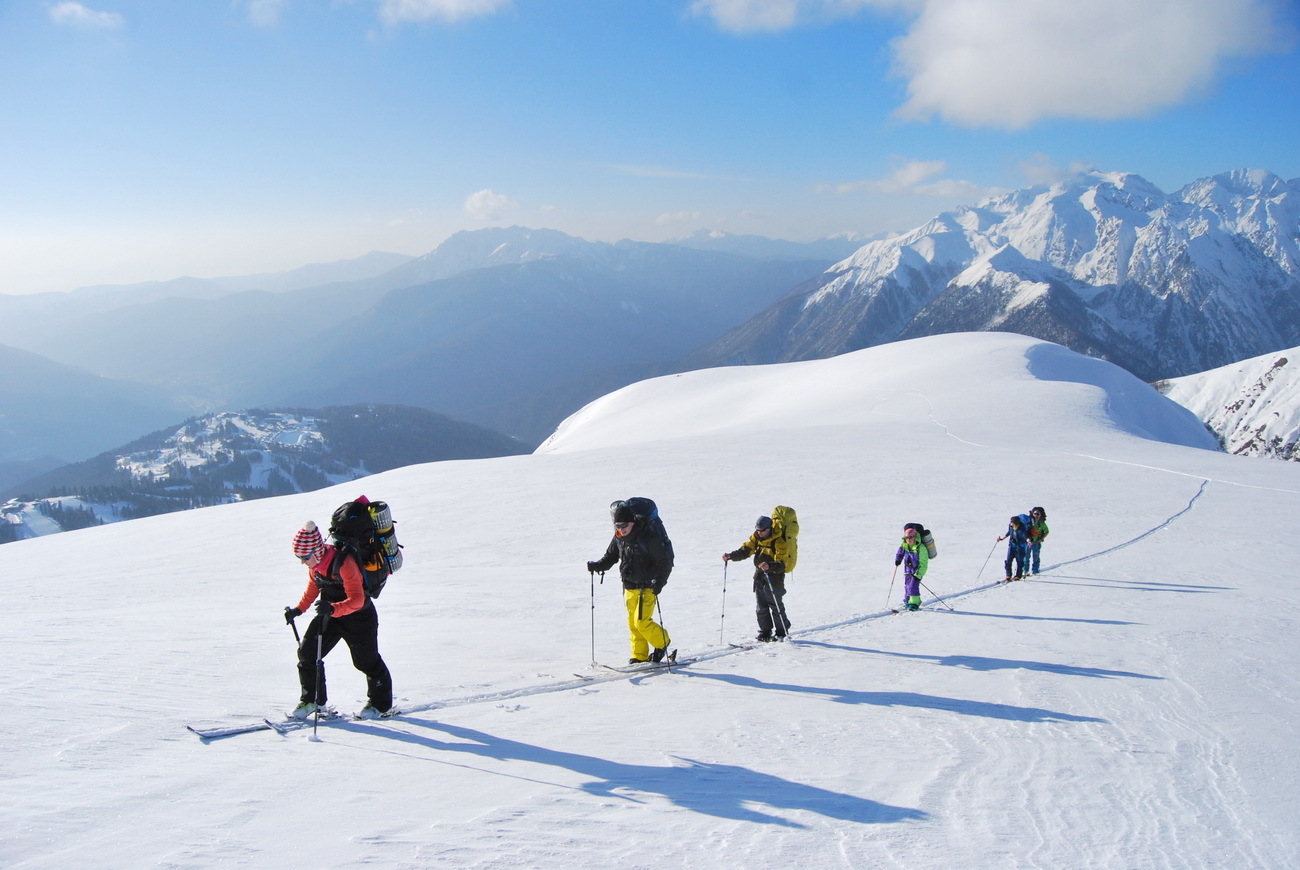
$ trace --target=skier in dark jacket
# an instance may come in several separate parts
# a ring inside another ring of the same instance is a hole
[[[355,558],[325,544],[315,524],[309,520],[294,538],[294,553],[309,570],[308,584],[298,604],[285,609],[285,620],[290,623],[316,603],[317,613],[304,633],[298,651],[298,670],[301,688],[300,703],[290,716],[305,719],[318,712],[328,712],[324,665],[317,662],[319,637],[319,655],[322,660],[342,639],[347,644],[354,666],[366,675],[368,702],[358,715],[362,718],[385,718],[397,714],[393,704],[390,672],[378,649],[378,615],[374,604],[365,590],[363,573]]]
[[[756,598],[757,640],[761,642],[780,641],[786,639],[790,624],[784,605],[786,567],[783,537],[774,537],[772,517],[762,516],[756,521],[755,530],[747,541],[736,550],[723,554],[723,561],[739,561],[753,556],[755,567],[753,587]]]
[[[998,537],[996,541],[1009,540],[1006,559],[1004,564],[1006,577],[1005,581],[1021,580],[1026,570],[1026,561],[1028,553],[1028,530],[1019,515],[1011,517],[1006,534]],[[1016,570],[1013,577],[1012,573],[1012,567],[1014,561]]]
[[[624,591],[631,650],[630,664],[662,661],[670,643],[670,637],[663,627],[653,619],[657,599],[666,584],[674,563],[657,530],[651,527],[649,518],[636,515],[625,501],[615,501],[610,507],[615,534],[600,560],[587,562],[587,571],[604,573],[617,562]]]

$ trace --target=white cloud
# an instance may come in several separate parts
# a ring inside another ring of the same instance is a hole
[[[702,213],[697,211],[682,211],[660,215],[655,219],[655,223],[662,226],[673,226],[687,224],[698,223],[702,218]]]
[[[1042,154],[1035,154],[1031,159],[1023,161],[1019,164],[1019,169],[1031,185],[1049,185],[1074,179],[1095,170],[1095,166],[1077,161],[1072,161],[1068,166],[1063,168],[1052,164],[1047,156]]]
[[[960,125],[1019,129],[1046,118],[1063,117],[1103,120],[1137,117],[1189,100],[1214,83],[1227,60],[1275,51],[1291,35],[1273,15],[1281,0],[934,0],[694,0],[692,12],[713,18],[720,28],[734,32],[777,31],[840,19],[871,9],[913,16],[906,33],[892,42],[896,73],[907,81],[907,97],[898,114],[908,120],[937,118]]]
[[[897,5],[896,0],[695,0],[691,7],[692,14],[713,18],[721,29],[739,33],[762,31],[772,32],[789,29],[800,24],[826,21],[850,16],[865,7]]]
[[[464,208],[467,213],[478,220],[488,222],[500,220],[505,214],[518,208],[518,204],[511,200],[505,195],[496,193],[490,189],[484,189],[470,195],[464,203]]]
[[[246,0],[245,4],[248,10],[249,17],[253,24],[259,27],[272,27],[279,23],[281,12],[289,0]]]
[[[59,2],[50,7],[50,18],[55,24],[90,30],[108,30],[120,28],[124,23],[123,17],[116,13],[95,11],[77,2]]]
[[[1047,117],[1070,117],[1107,120],[1139,116],[1185,101],[1212,83],[1225,59],[1264,51],[1274,44],[1273,22],[1265,0],[1074,0],[1068,3],[1037,0],[923,0],[919,16],[907,34],[894,42],[898,70],[907,80],[908,99],[899,111],[903,118],[920,119],[936,116],[961,125],[1021,128]]]
[[[982,186],[969,181],[938,177],[948,169],[945,161],[926,161],[912,160],[904,163],[883,178],[830,185],[821,185],[817,189],[822,192],[831,192],[841,195],[862,191],[875,193],[919,195],[966,201],[977,201],[1005,191],[1000,189]]]
[[[406,23],[416,23],[433,20],[453,22],[491,14],[508,5],[511,0],[379,0],[379,17],[386,25],[396,25]]]
[[[875,188],[883,192],[897,192],[906,191],[914,188],[922,182],[944,172],[947,166],[945,161],[914,161],[907,162],[884,178],[875,183]]]

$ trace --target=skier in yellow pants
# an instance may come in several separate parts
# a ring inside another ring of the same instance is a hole
[[[615,533],[601,559],[587,563],[587,571],[604,573],[617,562],[625,596],[631,649],[630,664],[662,661],[666,654],[670,639],[668,633],[653,618],[658,597],[665,585],[673,566],[673,552],[654,503],[648,499],[635,498],[624,501],[615,501],[610,508]]]

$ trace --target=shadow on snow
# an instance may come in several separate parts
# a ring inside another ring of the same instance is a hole
[[[593,778],[579,787],[581,791],[598,796],[642,803],[641,795],[659,795],[680,807],[706,815],[741,821],[804,828],[804,824],[758,808],[761,804],[774,809],[813,812],[834,819],[865,824],[893,823],[928,819],[928,814],[920,810],[890,805],[797,782],[737,766],[678,758],[679,765],[663,766],[624,763],[585,754],[556,750],[491,735],[475,729],[405,716],[401,723],[444,733],[447,739],[417,735],[393,728],[382,729],[385,737],[443,753],[455,753],[503,762],[520,761],[564,769]],[[365,733],[374,734],[381,729],[368,725]]]
[[[1034,722],[1064,721],[1073,722],[1106,722],[1102,719],[1035,708],[936,696],[910,692],[877,692],[771,683],[750,677],[730,674],[708,673],[693,670],[689,672],[691,678],[711,679],[746,688],[764,689],[797,693],[826,695],[838,703],[891,707],[900,706],[922,709],[944,710],[960,714],[1013,721]]]
[[[1132,672],[1063,664],[962,655],[931,655],[895,652],[810,641],[803,641],[801,645],[814,646],[834,650],[929,661],[944,666],[965,668],[978,671],[992,671],[1008,669],[1019,669],[1064,675],[1100,678],[1125,678],[1159,680],[1163,677]]]

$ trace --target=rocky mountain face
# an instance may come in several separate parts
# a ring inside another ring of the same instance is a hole
[[[1283,351],[1263,355],[1197,374],[1158,382],[1154,385],[1169,398],[1192,411],[1217,437],[1225,450],[1237,455],[1269,457],[1300,462],[1300,346]]]
[[[1240,171],[1198,181],[1167,195],[1136,174],[1094,172],[1072,182],[1022,190],[941,215],[908,233],[868,244],[744,324],[684,359],[682,368],[820,358],[901,339],[958,331],[1011,331],[1046,339],[1118,364],[1146,380],[1185,375],[1300,343],[1300,180],[1287,182],[1266,171]]]

